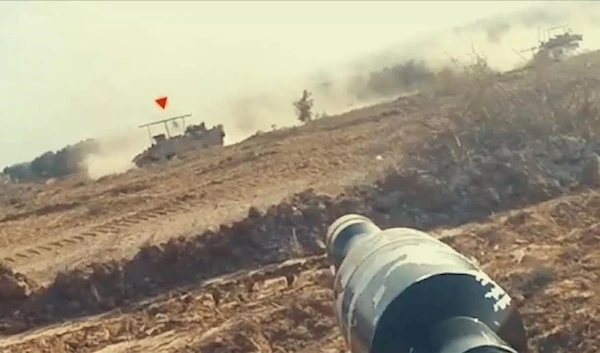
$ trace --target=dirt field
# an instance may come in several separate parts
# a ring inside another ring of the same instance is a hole
[[[519,301],[527,326],[532,352],[597,352],[600,345],[600,292],[594,287],[600,275],[600,208],[597,135],[600,131],[598,68],[597,52],[521,76],[498,78],[478,77],[457,92],[428,92],[314,122],[305,127],[264,133],[234,146],[184,156],[177,161],[92,182],[74,178],[22,189],[0,212],[0,257],[5,264],[0,275],[0,352],[341,352],[346,349],[334,321],[331,300],[332,275],[322,247],[325,228],[337,217],[348,212],[364,213],[382,226],[411,226],[433,232],[467,255],[472,256]]]
[[[9,209],[1,223],[0,244],[7,244],[0,252],[0,257],[13,268],[41,282],[50,281],[59,270],[94,261],[133,256],[142,244],[157,242],[243,217],[250,205],[264,207],[278,202],[285,197],[310,187],[335,193],[340,192],[342,187],[362,178],[374,168],[379,171],[387,164],[396,161],[405,135],[409,136],[418,126],[401,127],[411,116],[400,116],[401,108],[409,103],[398,102],[347,114],[302,129],[278,132],[255,138],[238,145],[209,152],[205,155],[192,155],[174,163],[149,170],[136,170],[125,175],[105,178],[95,183],[61,181],[24,196],[26,207]],[[385,134],[383,139],[373,137]]]

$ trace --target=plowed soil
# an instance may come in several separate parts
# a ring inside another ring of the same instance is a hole
[[[459,121],[455,127],[445,123],[459,111],[466,115],[473,96],[421,94],[314,122],[300,128],[275,131],[255,136],[237,145],[183,156],[179,160],[94,181],[71,178],[44,185],[21,187],[18,197],[0,211],[0,256],[5,265],[0,270],[0,352],[174,352],[343,352],[347,349],[334,321],[331,299],[333,277],[322,245],[325,228],[338,216],[353,211],[370,217],[383,227],[408,226],[430,231],[462,252],[477,259],[488,274],[500,282],[518,302],[527,326],[532,352],[569,352],[596,353],[600,347],[600,293],[596,285],[600,276],[600,195],[586,156],[581,151],[567,152],[566,144],[580,146],[582,150],[600,152],[594,134],[578,135],[574,127],[554,127],[552,135],[540,148],[549,154],[555,145],[562,156],[549,158],[509,141],[504,148],[488,147]],[[527,76],[503,83],[501,92],[516,90],[506,96],[490,95],[509,111],[515,102],[501,100],[523,95],[518,89],[527,86]],[[591,60],[589,56],[569,65],[561,63],[547,81],[578,72]],[[529,135],[538,125],[508,131],[508,135]],[[600,120],[593,104],[584,121]],[[458,146],[464,157],[444,154]],[[473,132],[487,126],[473,120]],[[441,152],[439,146],[454,146]]]

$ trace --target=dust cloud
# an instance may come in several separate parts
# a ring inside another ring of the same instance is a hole
[[[224,120],[229,143],[237,142],[256,132],[298,124],[291,103],[300,97],[303,89],[308,89],[314,95],[314,113],[332,115],[358,107],[378,103],[418,89],[418,83],[433,79],[434,73],[444,68],[456,69],[460,65],[472,64],[479,58],[484,58],[491,68],[502,71],[525,65],[531,58],[530,48],[537,46],[548,34],[548,29],[557,26],[567,26],[584,35],[581,51],[600,48],[600,4],[592,2],[543,2],[538,8],[480,20],[476,22],[419,38],[367,55],[352,62],[344,63],[331,70],[318,72],[309,77],[298,77],[257,93],[231,98],[215,115]],[[252,88],[247,91],[255,92],[260,89]]]
[[[415,82],[431,79],[434,72],[442,68],[462,63],[468,64],[476,57],[484,58],[491,67],[497,70],[508,70],[524,64],[531,58],[526,49],[539,45],[540,35],[553,26],[570,25],[574,31],[584,35],[583,50],[600,47],[600,4],[591,2],[580,3],[566,2],[544,2],[534,9],[477,21],[470,24],[411,40],[336,66],[305,76],[290,77],[279,82],[263,82],[259,85],[237,87],[237,93],[210,107],[204,107],[202,113],[208,125],[224,124],[227,144],[236,143],[259,131],[266,131],[298,124],[291,104],[300,97],[303,89],[308,89],[314,96],[314,113],[332,115],[359,107],[384,101],[415,89]],[[123,172],[133,168],[131,158],[148,146],[147,136],[141,131],[135,131],[124,137],[103,139],[101,152],[88,156],[85,163],[90,177],[95,179],[104,175]]]
[[[358,100],[345,85],[332,85],[325,82],[316,82],[312,79],[298,78],[293,85],[285,86],[280,86],[273,90],[263,89],[265,90],[253,89],[254,93],[231,99],[224,107],[213,114],[225,122],[226,138],[226,144],[236,143],[259,131],[264,132],[275,129],[294,126],[300,124],[295,115],[292,103],[301,97],[302,92],[306,87],[314,96],[314,107],[313,111],[317,116],[338,114],[365,104],[375,104],[377,99],[365,100]]]
[[[525,65],[532,57],[531,49],[538,46],[542,40],[548,40],[549,30],[553,28],[558,30],[552,34],[560,34],[562,26],[570,27],[575,33],[583,34],[582,52],[600,48],[600,2],[543,2],[536,8],[507,15],[500,15],[437,33],[433,33],[425,37],[406,42],[396,47],[387,49],[373,55],[361,59],[354,63],[354,68],[349,75],[359,77],[353,81],[363,86],[362,91],[366,90],[375,95],[389,90],[377,85],[369,86],[369,77],[395,69],[412,61],[417,64],[423,63],[433,73],[443,68],[456,68],[460,65],[472,64],[479,58],[483,58],[491,68],[500,71],[508,70]],[[396,85],[400,92],[407,87]]]
[[[82,162],[83,168],[90,179],[96,180],[104,176],[123,173],[136,167],[132,160],[135,156],[148,146],[149,142],[147,137],[137,132],[129,132],[121,135],[101,138],[96,139],[97,146],[97,150],[87,155]]]

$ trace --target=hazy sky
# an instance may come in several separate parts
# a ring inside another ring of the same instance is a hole
[[[144,131],[137,131],[137,125],[152,120],[191,112],[196,120],[206,120],[210,125],[223,122],[227,130],[227,118],[218,114],[227,107],[228,100],[255,89],[277,90],[293,86],[294,80],[318,70],[333,70],[354,60],[429,33],[499,14],[515,12],[532,6],[532,2],[487,1],[443,2],[310,1],[220,2],[198,1],[109,1],[17,2],[0,1],[0,61],[2,69],[0,84],[0,120],[3,124],[0,142],[0,166],[29,159],[47,150],[54,150],[88,137],[102,136],[129,131],[145,138]],[[160,95],[169,95],[168,111],[159,111],[153,100]],[[289,114],[294,115],[290,104]]]

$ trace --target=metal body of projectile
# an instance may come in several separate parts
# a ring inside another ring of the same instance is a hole
[[[472,261],[446,244],[423,232],[407,228],[395,228],[382,230],[366,217],[351,214],[341,217],[330,226],[327,235],[328,254],[335,266],[334,303],[338,322],[344,337],[353,353],[521,353],[527,352],[527,340],[521,318],[510,296]]]

